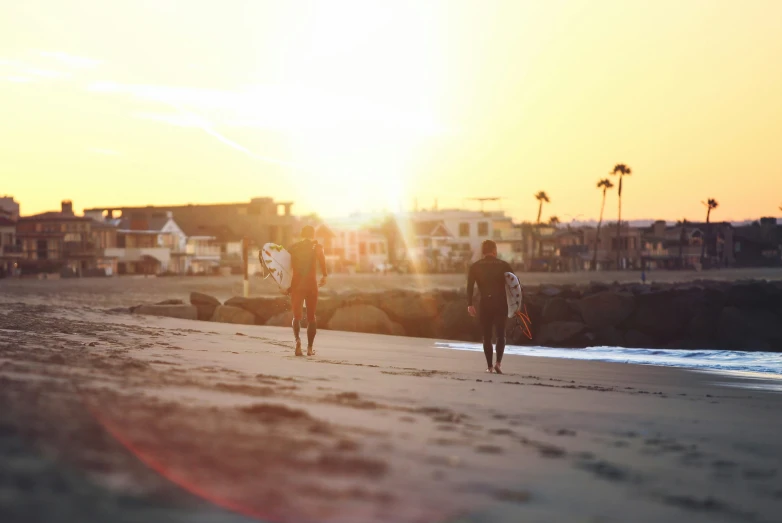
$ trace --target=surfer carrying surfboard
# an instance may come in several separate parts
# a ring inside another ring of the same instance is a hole
[[[496,372],[501,374],[501,363],[505,346],[505,330],[508,311],[508,304],[506,298],[506,282],[505,273],[513,273],[511,266],[506,262],[497,258],[497,247],[495,242],[491,240],[484,240],[481,247],[482,258],[471,265],[469,269],[467,287],[468,313],[474,317],[478,315],[473,304],[473,293],[476,282],[480,295],[480,323],[482,328],[483,346],[486,360],[488,367],[486,372]],[[496,365],[492,365],[493,358],[492,331],[496,334],[496,346],[497,360]]]
[[[318,295],[318,288],[326,283],[327,275],[326,262],[323,247],[314,240],[315,232],[312,226],[307,225],[302,228],[300,241],[294,244],[288,249],[291,259],[292,277],[290,290],[293,318],[292,325],[295,341],[295,356],[302,356],[300,333],[301,322],[303,315],[303,308],[306,302],[307,318],[307,336],[308,346],[307,355],[311,357],[315,353],[313,345],[317,329],[316,314]],[[317,266],[320,267],[322,277],[320,281],[317,280]]]

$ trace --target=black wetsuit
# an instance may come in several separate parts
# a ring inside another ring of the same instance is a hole
[[[467,287],[468,305],[472,305],[472,301],[475,283],[477,283],[481,298],[479,315],[482,329],[484,351],[488,367],[492,367],[493,352],[492,343],[492,330],[496,332],[496,340],[497,364],[501,363],[505,346],[505,328],[508,310],[505,288],[505,272],[513,272],[511,266],[506,262],[490,255],[483,258],[472,264],[469,270]]]

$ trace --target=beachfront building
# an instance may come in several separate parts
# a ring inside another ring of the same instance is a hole
[[[186,237],[172,218],[171,213],[161,212],[145,213],[133,212],[115,218],[115,212],[104,212],[97,210],[88,210],[84,214],[93,219],[93,239],[99,248],[97,267],[104,271],[106,275],[154,275],[164,273],[183,273],[185,269],[184,258]]]
[[[732,252],[735,265],[741,267],[777,267],[782,266],[782,225],[778,225],[775,217],[765,217],[747,226],[737,227],[734,231]]]
[[[16,233],[16,220],[12,218],[12,213],[0,210],[0,278],[16,275],[18,271],[18,263],[22,256],[22,246],[17,244]]]
[[[66,200],[62,202],[60,211],[52,211],[30,216],[20,217],[17,223],[17,239],[22,251],[18,265],[23,273],[57,275],[62,273],[66,275],[81,275],[96,267],[97,248],[91,236],[93,220],[88,217],[74,215],[72,201]]]
[[[493,238],[498,244],[498,255],[512,263],[519,263],[523,260],[522,245],[522,233],[502,211],[492,211],[488,212],[454,209],[435,209],[402,213],[395,216],[400,241],[396,242],[394,256],[413,270],[431,272],[458,271],[465,270],[467,265],[480,257],[482,241]]]
[[[707,267],[725,267],[734,265],[734,230],[730,223],[724,222],[706,223],[682,221],[670,227],[665,221],[659,220],[642,231],[642,257],[646,267],[652,269],[701,269],[703,256]]]
[[[388,246],[386,237],[374,229],[364,228],[341,228],[336,230],[330,229],[333,236],[330,241],[331,248],[327,260],[334,264],[335,271],[358,272],[371,272],[382,271],[388,261]],[[320,236],[324,234],[323,228]]]
[[[20,216],[20,206],[18,202],[11,196],[6,195],[1,197],[0,198],[0,214],[13,221],[17,221]]]
[[[620,231],[619,238],[617,238],[617,223],[609,223],[602,226],[598,238],[597,229],[587,228],[583,230],[583,243],[588,249],[588,257],[593,259],[595,250],[597,249],[597,270],[636,269],[641,269],[642,251],[642,230],[623,222]],[[620,260],[617,266],[617,254]]]
[[[292,202],[277,202],[270,198],[252,198],[245,203],[207,204],[194,204],[169,206],[121,207],[100,207],[89,210],[110,213],[120,212],[124,217],[134,213],[148,215],[170,212],[172,217],[188,238],[198,238],[190,243],[192,253],[211,260],[213,250],[205,247],[214,246],[219,239],[217,231],[229,232],[232,239],[247,236],[253,245],[260,246],[268,242],[288,245],[294,240],[299,228],[299,220],[291,214]],[[220,257],[219,251],[216,256]]]
[[[514,267],[519,267],[523,265],[524,259],[524,253],[523,232],[521,226],[513,223],[511,218],[502,216],[494,220],[493,227],[492,239],[496,242],[498,251],[498,257],[508,262]]]

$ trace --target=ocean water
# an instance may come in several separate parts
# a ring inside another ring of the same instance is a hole
[[[526,346],[507,346],[504,353],[531,356],[646,365],[666,366],[738,376],[749,379],[764,380],[782,380],[782,353],[715,350],[685,350],[643,349],[612,347],[593,347],[581,349],[568,349]],[[435,344],[441,348],[483,352],[482,344],[473,343],[438,342]]]

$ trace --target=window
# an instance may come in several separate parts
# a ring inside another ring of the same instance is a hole
[[[369,247],[370,249],[370,254],[377,254],[377,244],[375,243],[371,243]]]
[[[36,243],[36,251],[37,259],[42,260],[48,259],[48,244],[47,240],[38,240]]]
[[[470,234],[470,224],[468,223],[460,223],[459,226],[459,236],[462,237],[468,237]]]
[[[485,237],[489,235],[489,226],[488,222],[479,222],[478,225],[478,236],[483,237]]]
[[[361,242],[359,245],[359,254],[362,255],[366,255],[367,253],[367,245],[365,242]]]

